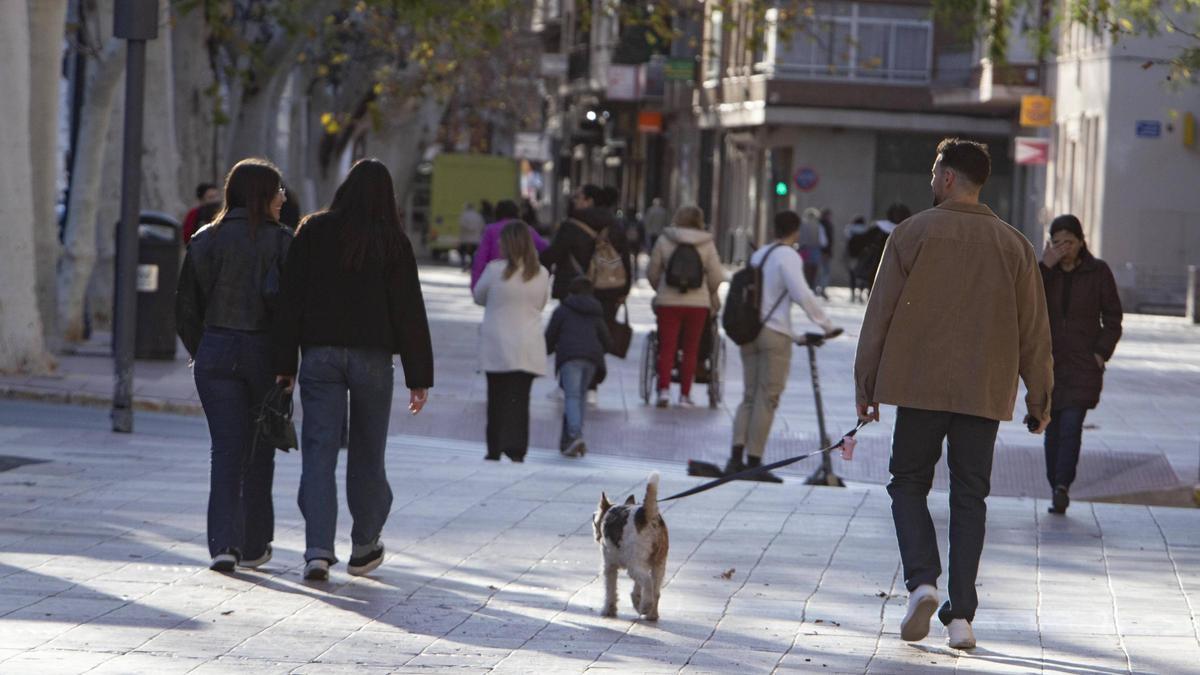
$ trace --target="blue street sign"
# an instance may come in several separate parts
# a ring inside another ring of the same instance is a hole
[[[806,166],[798,169],[794,177],[794,181],[798,189],[804,192],[810,192],[816,188],[819,183],[819,176],[815,169]]]
[[[1140,138],[1160,138],[1162,131],[1162,126],[1160,121],[1154,120],[1138,120],[1136,123],[1136,135]]]

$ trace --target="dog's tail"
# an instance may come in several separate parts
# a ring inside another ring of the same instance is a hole
[[[657,497],[660,474],[656,471],[649,475],[645,496],[643,502],[643,507],[648,521],[653,522],[660,516]]]

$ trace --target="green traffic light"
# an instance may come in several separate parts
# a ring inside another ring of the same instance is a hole
[[[777,196],[786,196],[788,193],[788,184],[784,181],[778,181],[775,186],[775,192]]]

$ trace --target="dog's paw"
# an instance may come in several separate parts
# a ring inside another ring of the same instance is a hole
[[[615,618],[617,615],[617,610],[615,606],[609,606],[602,609],[601,616],[608,618]]]
[[[659,618],[658,612],[647,613],[647,614],[643,615],[643,619],[648,622],[657,622]]]

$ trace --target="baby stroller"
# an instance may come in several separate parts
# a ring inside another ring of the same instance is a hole
[[[723,400],[723,383],[726,349],[720,330],[718,317],[714,314],[710,314],[707,327],[702,335],[694,383],[707,385],[709,408],[717,408]],[[658,390],[658,381],[657,370],[659,343],[657,330],[650,332],[644,343],[641,362],[641,395],[644,403],[649,404]],[[679,382],[679,365],[682,354],[682,349],[676,355],[671,374],[671,382]]]

